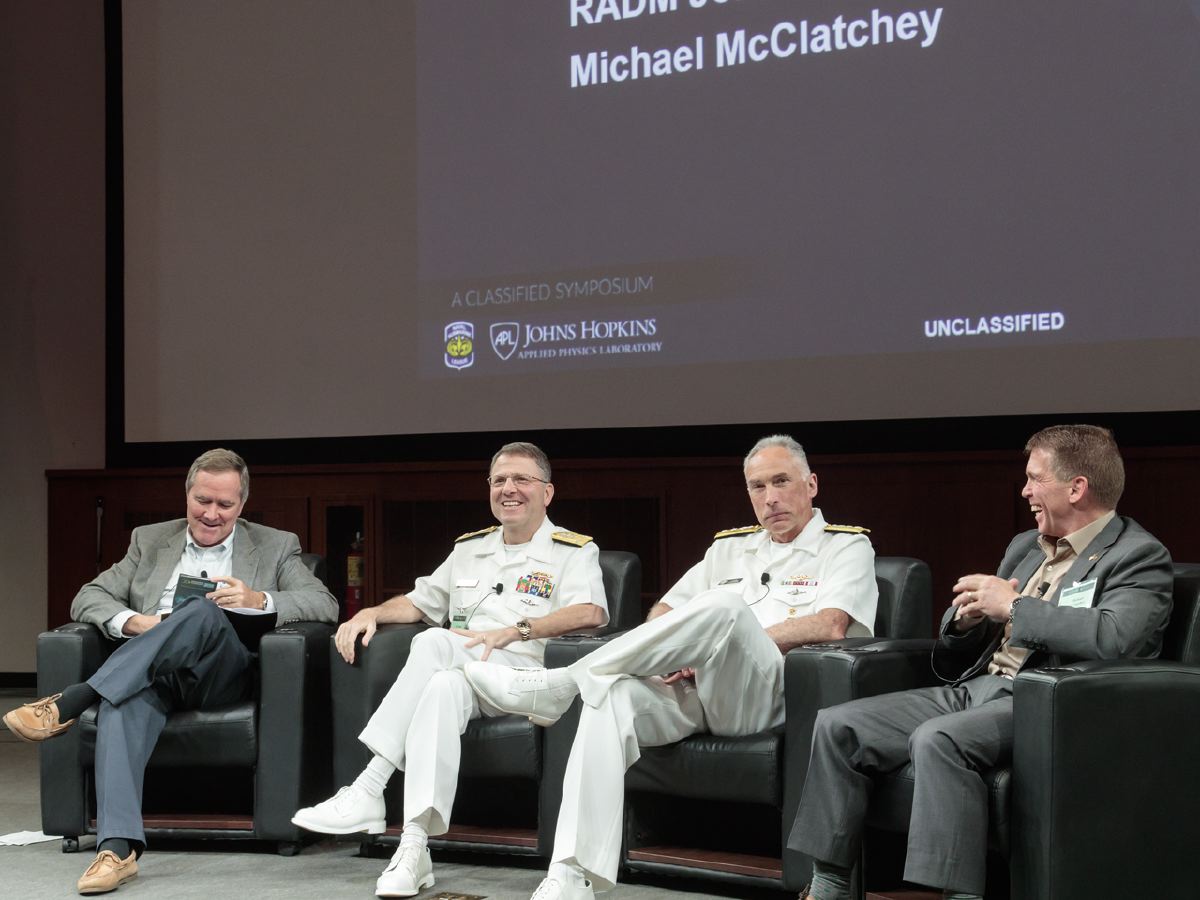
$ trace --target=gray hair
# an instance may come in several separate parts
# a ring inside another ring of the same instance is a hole
[[[531,459],[536,465],[547,483],[551,482],[551,466],[547,455],[536,445],[526,442],[511,442],[501,447],[494,455],[489,466],[489,473],[495,466],[496,462],[500,456],[505,455],[521,456]]]
[[[249,475],[248,468],[242,457],[233,451],[221,448],[216,448],[201,454],[192,464],[187,475],[185,485],[185,493],[190,493],[199,472],[217,473],[231,471],[239,473],[241,502],[245,503],[249,495]]]
[[[784,434],[775,434],[761,438],[749,451],[743,461],[743,471],[747,468],[752,458],[763,450],[772,447],[779,447],[785,449],[790,454],[806,476],[811,474],[806,455],[801,445],[791,436]]]

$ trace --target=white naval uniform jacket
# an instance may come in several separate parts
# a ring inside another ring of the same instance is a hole
[[[580,536],[557,528],[548,518],[543,521],[524,551],[509,558],[502,541],[502,529],[495,527],[460,537],[446,560],[430,575],[419,578],[408,596],[430,624],[441,625],[460,613],[466,617],[466,628],[477,631],[513,627],[520,619],[539,618],[571,604],[592,603],[604,610],[607,623],[607,605],[595,543],[589,539],[580,547]],[[545,639],[509,643],[505,650],[530,656],[532,662],[541,665],[544,655]]]
[[[740,594],[765,629],[788,618],[811,615],[824,609],[841,609],[852,618],[846,637],[870,636],[873,632],[878,595],[874,569],[874,552],[868,537],[857,531],[827,525],[820,510],[815,508],[813,517],[781,556],[770,545],[771,533],[759,527],[720,532],[700,562],[695,564],[660,600],[673,608],[682,606],[706,590],[719,589]]]

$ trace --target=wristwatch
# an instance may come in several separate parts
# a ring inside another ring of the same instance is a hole
[[[1014,619],[1016,609],[1019,603],[1022,598],[1019,596],[1012,600],[1010,607],[1009,623],[1012,624]]]
[[[527,619],[521,619],[514,624],[519,633],[521,641],[527,641],[531,638],[532,628],[530,623]]]

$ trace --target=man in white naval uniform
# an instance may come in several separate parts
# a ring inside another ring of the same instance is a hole
[[[377,897],[407,897],[435,884],[426,839],[447,831],[457,784],[461,737],[470,719],[503,713],[477,697],[461,673],[465,662],[476,660],[509,665],[541,665],[546,638],[606,624],[608,615],[597,549],[591,538],[555,528],[545,514],[554,493],[549,462],[540,448],[524,442],[502,446],[492,460],[488,480],[492,512],[501,525],[458,537],[453,551],[431,576],[419,578],[412,591],[360,612],[339,628],[334,642],[347,663],[354,662],[356,638],[366,647],[380,624],[424,621],[437,626],[449,620],[451,629],[431,628],[414,637],[404,668],[359,737],[375,755],[356,781],[319,805],[298,810],[292,822],[310,830],[326,833],[382,832],[385,827],[384,786],[394,770],[404,769],[404,821],[400,846],[377,882]]]
[[[625,770],[640,757],[639,747],[664,745],[701,731],[727,736],[756,733],[783,723],[783,653],[801,644],[872,634],[877,601],[873,550],[862,529],[828,525],[812,503],[818,485],[800,445],[784,434],[762,438],[743,461],[746,486],[760,526],[721,532],[703,558],[651,609],[647,622],[564,669],[466,665],[465,674],[479,696],[497,708],[525,715],[543,726],[555,722],[579,694],[584,706],[567,766],[551,868],[533,896],[537,900],[584,900],[615,883],[619,861]]]

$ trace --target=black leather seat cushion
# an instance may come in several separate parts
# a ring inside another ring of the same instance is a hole
[[[645,747],[638,762],[627,771],[626,790],[647,792],[692,798],[763,804],[778,807],[782,805],[783,733],[781,729],[736,737],[722,737],[709,734],[698,734],[677,743],[660,747]]]
[[[256,701],[247,700],[230,706],[212,710],[193,710],[172,713],[149,762],[149,766],[196,766],[200,760],[207,767],[254,767],[257,761],[258,747]],[[93,706],[81,716],[78,726],[81,731],[81,765],[94,766],[97,706]]]
[[[537,780],[542,772],[542,743],[537,727],[526,718],[517,715],[471,720],[462,741],[460,770],[474,777],[510,777]]]

